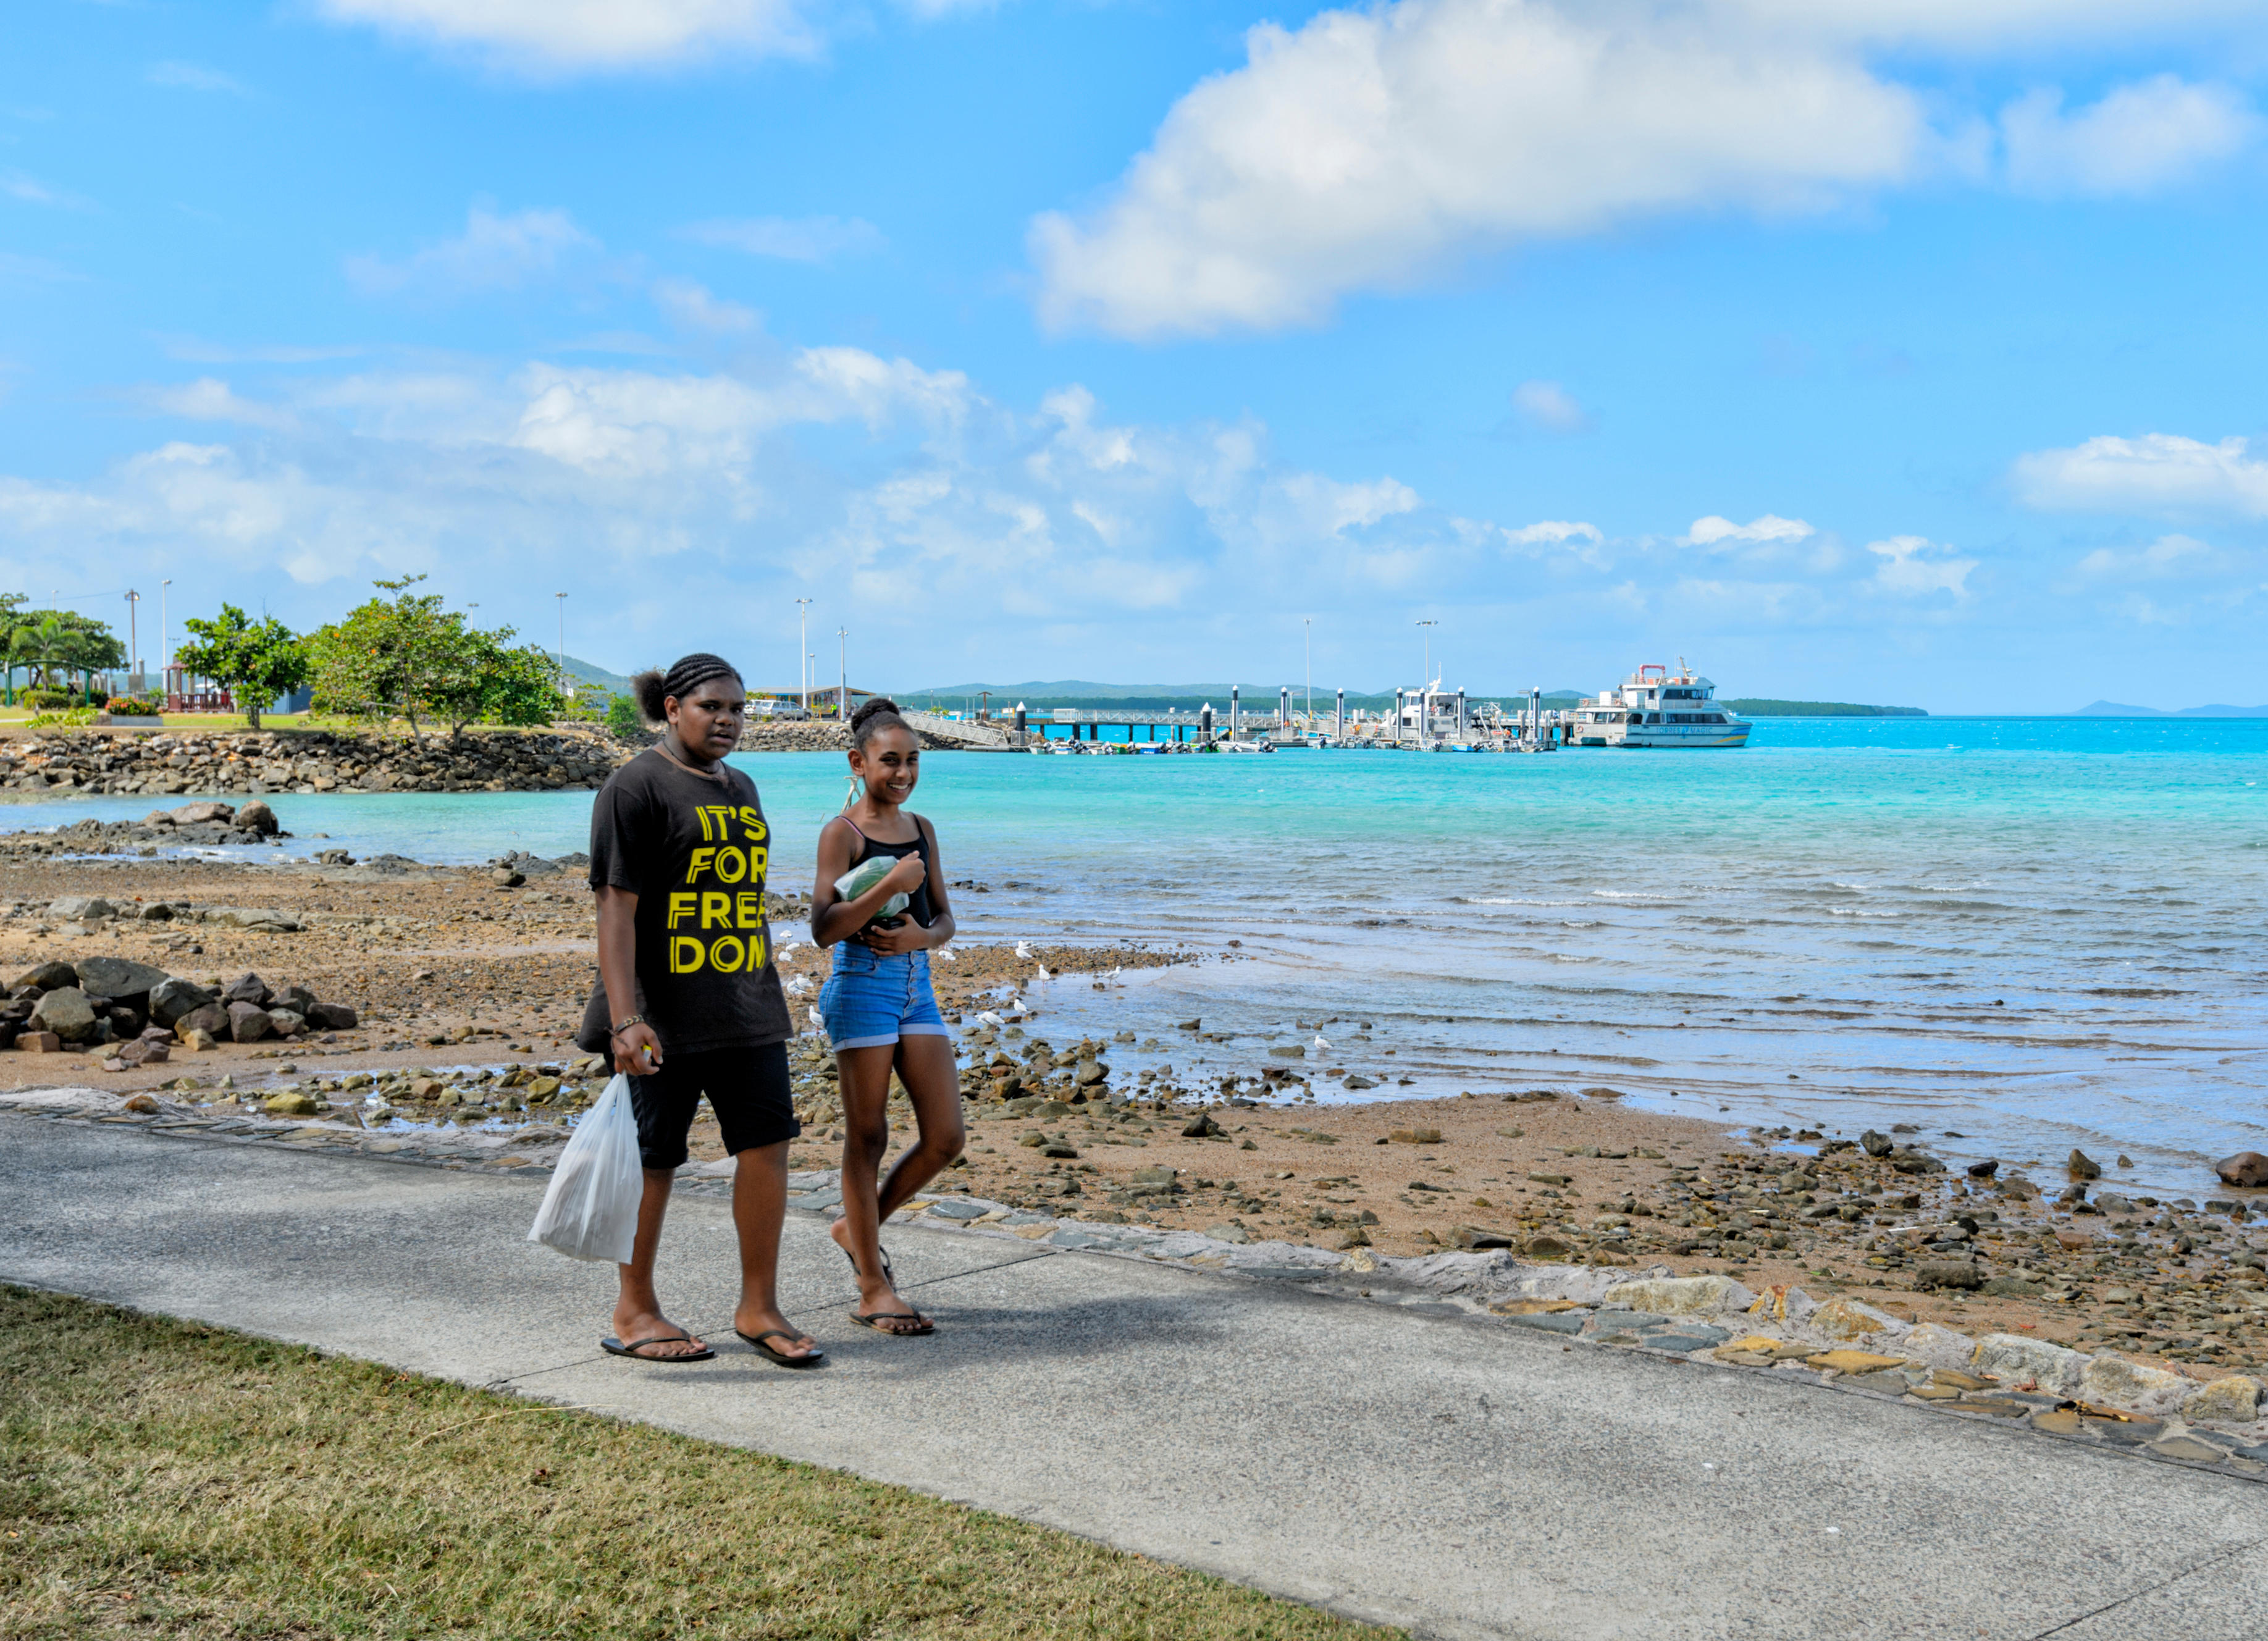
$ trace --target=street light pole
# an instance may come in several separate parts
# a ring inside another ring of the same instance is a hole
[[[138,651],[138,604],[141,594],[130,588],[124,595],[129,606],[129,672],[131,676],[140,676],[144,672]]]
[[[563,591],[555,594],[558,614],[558,641],[556,653],[556,662],[563,689],[565,686],[566,670],[564,666],[563,646],[563,618],[564,600],[568,593]]]
[[[801,705],[807,715],[810,704],[810,658],[807,646],[807,607],[813,600],[807,598],[799,598],[795,600],[799,607],[799,644]]]
[[[1304,716],[1307,720],[1306,728],[1312,732],[1312,617],[1303,617],[1306,673]]]
[[[161,581],[160,653],[161,695],[164,683],[171,670],[170,662],[169,631],[167,621],[166,592],[171,584],[171,578],[166,578]]]
[[[1428,730],[1432,683],[1430,664],[1430,629],[1439,625],[1438,620],[1425,619],[1415,622],[1421,629],[1424,650],[1424,671],[1419,695],[1419,735],[1422,741]]]
[[[847,675],[847,628],[838,628],[840,676],[840,686],[838,696],[838,723],[847,724],[849,717]]]

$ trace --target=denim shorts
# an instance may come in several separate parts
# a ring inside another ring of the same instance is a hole
[[[835,1050],[891,1045],[908,1036],[928,1035],[951,1038],[932,990],[928,952],[881,956],[859,945],[845,942],[834,947],[832,973],[821,991],[819,1008],[824,1027]]]

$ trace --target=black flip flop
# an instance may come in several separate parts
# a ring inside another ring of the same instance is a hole
[[[736,1329],[736,1335],[757,1351],[783,1367],[799,1370],[818,1366],[826,1360],[825,1351],[814,1348],[806,1355],[790,1356],[770,1346],[763,1342],[775,1336],[792,1341],[803,1336],[786,1330],[774,1329],[753,1336]]]
[[[893,1313],[849,1314],[852,1321],[889,1336],[912,1337],[934,1334],[934,1324],[917,1310],[909,1314]],[[879,1248],[887,1279],[895,1291],[895,1275],[887,1248]],[[909,1328],[887,1328],[880,1325],[881,1320],[891,1319],[917,1322],[919,1326]],[[859,1275],[855,1256],[844,1250],[856,1275]]]
[[[652,1356],[641,1354],[644,1347],[665,1343],[690,1342],[691,1336],[682,1334],[676,1336],[651,1337],[625,1345],[618,1338],[610,1336],[600,1340],[601,1349],[609,1354],[643,1362],[668,1365],[696,1362],[714,1358],[715,1351],[704,1346],[699,1352],[666,1356]]]
[[[848,1313],[851,1321],[888,1336],[900,1337],[923,1336],[935,1333],[934,1324],[918,1311],[909,1313]],[[914,1321],[917,1326],[904,1328],[882,1326],[885,1321]]]

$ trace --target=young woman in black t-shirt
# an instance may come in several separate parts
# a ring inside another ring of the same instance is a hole
[[[600,987],[592,998],[579,1041],[589,1052],[608,1052],[629,1078],[645,1175],[632,1261],[622,1266],[609,1353],[659,1363],[707,1360],[714,1351],[663,1314],[654,1284],[654,1258],[675,1172],[688,1159],[688,1131],[704,1093],[736,1163],[732,1208],[740,1250],[741,1289],[732,1325],[754,1349],[785,1367],[810,1367],[825,1359],[814,1342],[788,1323],[777,1304],[776,1277],[785,1200],[789,1143],[797,1134],[785,1045],[792,1029],[769,945],[763,903],[770,833],[753,781],[725,762],[745,727],[745,688],[736,670],[715,655],[696,654],[632,680],[645,719],[667,725],[660,742],[616,771],[593,803],[590,880],[597,897]]]
[[[931,990],[928,953],[951,940],[955,928],[932,824],[903,808],[918,779],[920,743],[891,700],[875,696],[852,717],[850,764],[860,792],[821,833],[811,922],[814,943],[835,948],[832,970],[821,997],[821,1018],[836,1051],[845,1133],[841,1185],[843,1213],[831,1230],[857,1271],[861,1297],[851,1320],[894,1336],[932,1333],[933,1324],[895,1292],[879,1225],[961,1153],[964,1135],[954,1045]],[[919,1136],[877,1187],[877,1174],[888,1146],[887,1100],[893,1071],[903,1084],[913,1106]],[[839,897],[835,883],[856,865],[880,856],[897,860],[880,881],[850,901]],[[910,901],[902,916],[880,920],[880,908],[901,892]]]

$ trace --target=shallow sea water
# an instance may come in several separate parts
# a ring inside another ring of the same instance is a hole
[[[1311,1041],[1316,1022],[1344,1057],[1353,1021],[1373,1022],[1372,1043],[1345,1063],[1414,1081],[1370,1096],[1612,1085],[1645,1107],[1852,1132],[1867,1124],[1916,1123],[1948,1154],[2054,1164],[2076,1144],[2139,1188],[2208,1189],[2210,1158],[2268,1145],[2268,720],[1764,719],[1746,750],[1680,754],[1566,752],[1539,757],[1289,751],[1263,757],[1089,758],[933,754],[917,805],[939,825],[947,876],[991,887],[957,900],[968,936],[1180,940],[1224,960],[1136,974],[1101,992],[1083,979],[1027,987],[1050,1037],[1127,1026],[1167,1042],[1166,1055],[1117,1057],[1197,1070],[1166,1023],[1200,1015],[1209,1027]],[[291,797],[274,798],[298,853],[329,847],[467,862],[519,848],[550,856],[585,846],[589,793]],[[776,828],[774,886],[801,889],[817,829],[843,796],[843,762],[832,754],[747,757]],[[132,799],[46,800],[10,807],[19,827],[142,814],[151,803]]]

